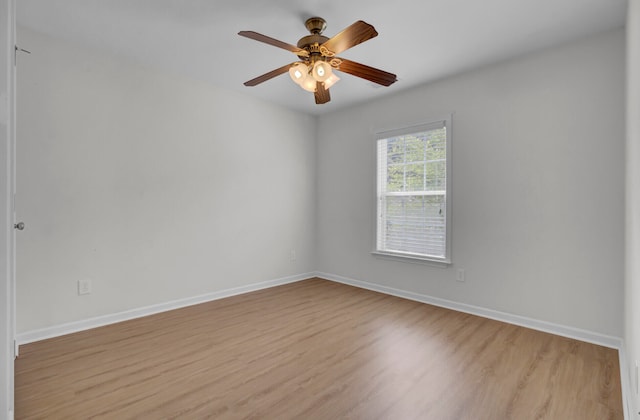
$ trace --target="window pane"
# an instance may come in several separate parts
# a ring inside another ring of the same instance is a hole
[[[386,231],[384,241],[385,250],[391,251],[414,253],[440,257],[445,257],[445,237],[446,233],[445,222],[446,209],[445,194],[441,195],[419,196],[388,196],[385,200],[385,207]]]
[[[427,162],[426,167],[426,186],[425,190],[430,191],[441,191],[446,189],[446,161],[434,161],[432,162]]]
[[[405,170],[404,165],[394,165],[388,167],[387,172],[386,191],[391,192],[400,192],[404,191],[405,179]]]
[[[395,138],[391,138],[386,140],[387,144],[387,164],[400,163],[404,163],[404,139],[401,137],[397,137]]]
[[[405,163],[424,162],[425,158],[425,145],[424,136],[408,135],[410,136],[404,136],[405,144],[404,142],[405,150]]]
[[[424,191],[425,183],[425,163],[418,163],[416,164],[407,164],[405,167],[405,191]]]

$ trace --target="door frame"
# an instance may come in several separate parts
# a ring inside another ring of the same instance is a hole
[[[12,420],[14,416],[14,361],[16,352],[15,339],[15,232],[14,228],[15,166],[15,72],[15,0],[0,0],[0,16],[2,31],[0,35],[0,110],[0,167],[3,173],[0,183],[0,367],[0,417]]]

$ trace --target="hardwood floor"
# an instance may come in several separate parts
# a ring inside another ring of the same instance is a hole
[[[21,346],[16,365],[16,419],[158,419],[162,418],[271,419],[599,419],[623,419],[617,351],[508,324],[322,280],[312,279]]]

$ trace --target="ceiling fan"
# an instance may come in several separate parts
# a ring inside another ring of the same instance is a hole
[[[329,88],[339,80],[332,70],[337,70],[385,86],[389,86],[397,80],[396,75],[391,73],[335,56],[348,49],[379,35],[373,26],[363,21],[358,21],[349,26],[332,38],[325,37],[322,33],[326,27],[326,21],[319,17],[312,17],[304,23],[311,34],[301,38],[295,46],[258,33],[253,31],[240,31],[239,35],[293,52],[298,56],[299,61],[288,64],[245,82],[244,86],[254,86],[287,72],[289,73],[292,80],[306,90],[314,93],[316,104],[323,104],[330,101]]]

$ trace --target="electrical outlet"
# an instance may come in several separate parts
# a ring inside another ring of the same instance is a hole
[[[90,294],[91,292],[92,287],[91,280],[89,279],[85,279],[83,280],[78,280],[78,295],[83,295]]]
[[[456,276],[456,281],[460,282],[464,282],[465,280],[465,269],[461,268],[459,269],[457,269]]]
[[[290,262],[292,262],[292,263],[296,261],[296,254],[295,250],[292,249],[290,252]]]

